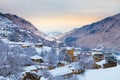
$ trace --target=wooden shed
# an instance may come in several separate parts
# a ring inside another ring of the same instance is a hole
[[[97,62],[98,62],[104,59],[104,55],[102,54],[94,54],[93,57],[96,63]]]

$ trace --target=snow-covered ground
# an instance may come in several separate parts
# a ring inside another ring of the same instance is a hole
[[[101,66],[103,69],[103,64],[106,64],[107,63],[106,60],[103,60],[99,62],[96,62],[96,64]]]
[[[82,74],[78,75],[77,74],[78,80],[120,80],[120,66],[116,66],[118,67],[115,67],[104,69],[88,70],[86,71],[85,75],[80,75]],[[66,73],[67,71],[69,73],[70,70],[67,69],[70,69],[66,66],[67,67],[63,67],[55,69],[50,71],[51,74],[55,76],[59,76]],[[41,80],[48,80],[46,78],[42,77]]]
[[[49,71],[53,76],[60,76],[65,75],[71,73],[72,73],[72,71],[69,67],[68,65],[66,66],[54,69]]]
[[[87,71],[85,75],[85,79],[88,80],[120,80],[120,66],[116,66],[118,67],[115,67],[104,69],[90,70]]]
[[[0,80],[13,80],[10,78],[6,78],[2,76],[0,76]]]

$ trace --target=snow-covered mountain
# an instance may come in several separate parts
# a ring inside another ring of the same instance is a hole
[[[41,42],[45,45],[50,45],[51,43],[52,42],[43,38],[47,36],[47,35],[40,31],[36,28],[29,22],[24,19],[19,17],[15,15],[8,14],[4,14],[0,13],[0,38],[3,39],[3,38],[9,40],[7,41],[18,42],[26,42],[37,43]]]
[[[120,12],[119,14],[112,16],[106,18],[100,21],[87,25],[83,26],[84,27],[74,29],[71,31],[66,33],[59,36],[59,40],[63,41],[70,45],[82,46],[95,47],[103,46],[103,47],[115,49],[120,50],[120,44],[119,46],[120,42]]]
[[[54,37],[58,36],[62,34],[63,33],[55,31],[53,32],[49,32],[46,34],[50,37]]]
[[[6,15],[4,16],[11,20],[16,24],[24,28],[25,29],[30,31],[39,36],[43,36],[41,37],[48,36],[46,34],[41,31],[40,31],[32,24],[26,20],[16,15],[7,14],[3,14]]]

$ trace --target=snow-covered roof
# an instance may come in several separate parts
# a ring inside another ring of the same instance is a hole
[[[70,50],[74,48],[72,47],[66,47],[66,50]]]
[[[48,71],[54,76],[60,76],[72,73],[72,70],[68,67],[70,66],[65,66],[63,67],[58,68]]]
[[[79,48],[74,48],[77,50],[82,50],[82,49],[78,47]]]
[[[34,66],[36,65],[32,65],[30,66],[24,67],[24,70],[27,71],[35,70],[39,68],[47,68],[47,66],[42,66],[38,65]]]
[[[99,51],[103,49],[103,47],[99,48],[95,48],[92,50],[96,51]]]
[[[103,54],[100,52],[92,52],[91,51],[92,55],[99,54]]]
[[[42,43],[37,43],[34,45],[42,45]]]
[[[74,54],[74,56],[78,56],[79,53],[80,55],[80,51],[75,51]]]
[[[42,59],[44,58],[38,55],[35,55],[30,58],[32,59]]]

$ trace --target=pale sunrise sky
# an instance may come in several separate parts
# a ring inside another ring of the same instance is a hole
[[[5,13],[15,14],[23,18],[24,18],[29,21],[34,25],[41,31],[46,32],[58,31],[62,32],[66,32],[70,30],[71,30],[76,27],[80,27],[87,24],[98,21],[108,16],[111,16],[120,13],[120,0],[0,0],[0,12]]]

